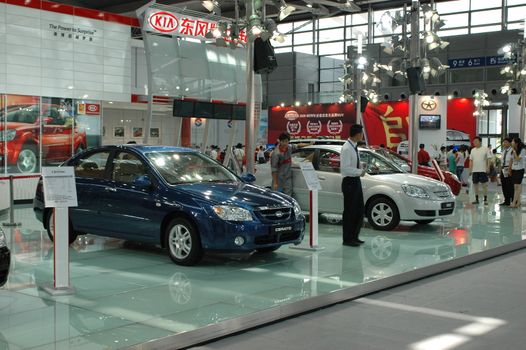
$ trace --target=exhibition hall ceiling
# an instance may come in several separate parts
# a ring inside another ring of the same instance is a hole
[[[329,17],[357,11],[359,10],[366,11],[370,5],[374,9],[383,9],[399,7],[405,3],[410,4],[411,0],[344,0],[340,1],[336,0],[284,0],[287,4],[295,6],[296,10],[285,21],[289,21],[311,19],[314,17]],[[93,9],[133,16],[135,15],[135,10],[149,2],[146,0],[137,0],[133,1],[123,0],[54,0],[57,2]],[[206,9],[201,5],[202,0],[158,0],[157,3],[176,6],[206,13]],[[234,0],[217,0],[220,4],[222,16],[234,18]],[[277,16],[281,0],[266,0],[267,15],[273,16]],[[421,0],[422,3],[431,2],[428,0]],[[436,0],[435,2],[448,1],[452,0]],[[238,0],[241,5],[246,0]],[[312,8],[308,8],[308,4],[312,4]]]

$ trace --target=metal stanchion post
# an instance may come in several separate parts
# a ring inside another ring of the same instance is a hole
[[[9,223],[3,223],[3,226],[10,227],[16,227],[21,225],[21,223],[15,223],[14,214],[14,182],[13,180],[14,178],[11,174],[9,177],[9,182],[10,202],[10,219]]]

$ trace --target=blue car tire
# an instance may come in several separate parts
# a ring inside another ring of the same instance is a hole
[[[46,214],[45,223],[46,221],[46,230],[49,238],[53,243],[54,239],[54,235],[53,230],[54,232],[53,226],[54,228],[53,217],[53,210],[48,210]],[[77,233],[73,231],[73,228],[70,219],[69,226],[69,244],[71,244],[76,240],[78,235]]]
[[[168,253],[173,262],[179,265],[189,266],[194,265],[200,261],[204,255],[199,234],[194,225],[186,219],[182,218],[176,218],[171,221],[166,230],[165,235],[165,245],[168,250]]]

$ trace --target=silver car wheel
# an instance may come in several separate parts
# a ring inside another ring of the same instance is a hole
[[[390,224],[393,219],[394,214],[392,209],[388,204],[381,202],[375,205],[372,209],[371,213],[373,221],[379,226],[386,226]]]
[[[17,167],[19,171],[23,173],[34,172],[36,169],[37,161],[37,157],[34,151],[30,149],[24,148],[26,149],[22,149],[19,155],[17,162]]]
[[[169,233],[169,237],[168,240],[169,244],[169,248],[173,256],[174,256],[178,259],[184,260],[190,254],[192,247],[192,243],[191,232],[186,226],[179,224],[173,226]]]

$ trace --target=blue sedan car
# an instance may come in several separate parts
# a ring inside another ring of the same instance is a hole
[[[177,264],[186,265],[196,264],[207,250],[247,252],[270,252],[287,243],[299,244],[304,236],[305,219],[298,204],[289,196],[250,184],[250,178],[242,180],[225,167],[201,153],[186,148],[156,146],[123,145],[119,146],[106,146],[89,150],[74,157],[64,164],[75,168],[78,203],[78,207],[70,208],[70,241],[74,241],[78,234],[88,233],[97,235],[156,244],[166,248],[171,259]],[[47,230],[49,237],[53,239],[53,217],[51,208],[45,208],[42,181],[37,188],[34,204],[35,214]]]

